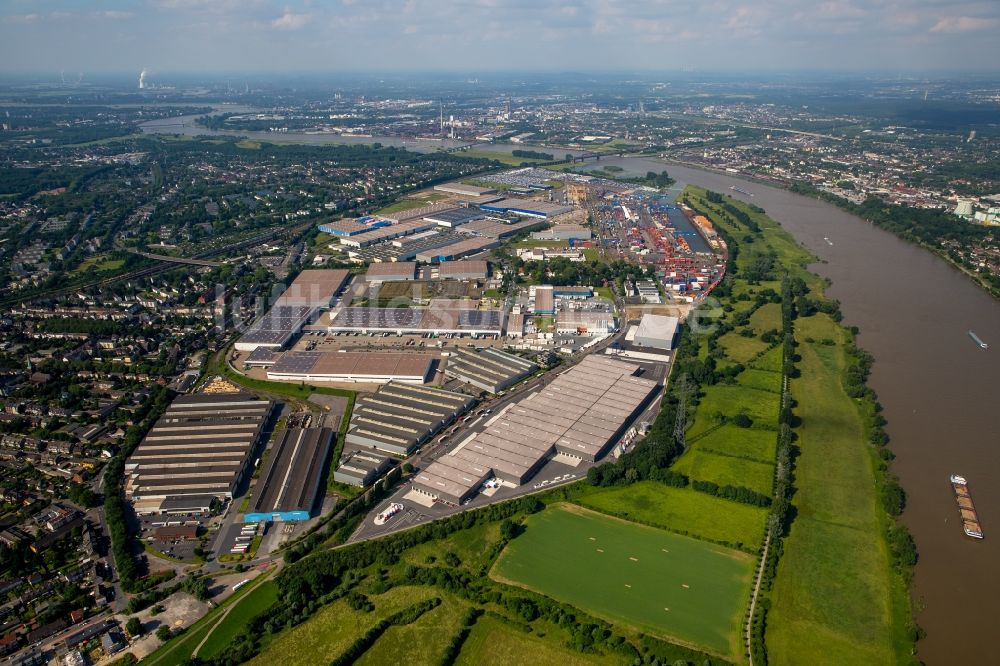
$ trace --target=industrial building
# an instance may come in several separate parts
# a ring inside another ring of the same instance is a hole
[[[485,217],[486,215],[483,211],[476,208],[471,208],[458,207],[428,215],[422,219],[433,222],[444,227],[457,227]]]
[[[350,280],[351,274],[345,270],[303,270],[281,295],[267,313],[255,321],[236,343],[235,348],[239,351],[254,351],[259,348],[282,349],[313,317],[319,308],[329,307]]]
[[[315,312],[315,307],[303,305],[285,305],[277,304],[264,315],[256,320],[234,345],[237,351],[253,351],[261,347],[276,349],[281,349],[296,335],[300,332],[303,326],[308,323]]]
[[[344,484],[362,487],[369,486],[390,468],[393,464],[393,460],[385,456],[367,451],[353,451],[346,454],[342,459],[339,466],[334,472],[334,480]]]
[[[649,314],[643,314],[634,336],[631,341],[634,345],[639,346],[669,351],[673,348],[677,334],[679,322],[677,317]]]
[[[463,261],[442,261],[439,268],[439,279],[445,279],[467,280],[486,279],[489,275],[489,263],[485,260],[467,260]]]
[[[407,455],[457,418],[472,406],[473,400],[470,396],[441,389],[390,382],[371,395],[358,399],[355,405],[345,443],[361,448],[375,449],[398,455]]]
[[[428,308],[372,308],[358,307],[342,308],[334,315],[328,328],[329,332],[372,333],[387,332],[397,334],[415,333],[450,334],[480,336],[500,335],[502,331],[503,313],[499,310],[481,310],[466,306],[460,301],[441,301],[436,299]]]
[[[435,263],[459,259],[463,257],[473,255],[500,246],[500,241],[490,238],[472,237],[454,241],[446,245],[418,252],[414,257],[419,261],[426,263]]]
[[[479,196],[496,193],[496,189],[465,184],[456,182],[446,183],[434,186],[433,190],[454,194],[477,197]]]
[[[445,374],[490,393],[497,393],[517,383],[538,369],[537,365],[520,357],[491,348],[485,348],[480,351],[459,347],[452,354],[445,369]]]
[[[619,439],[631,421],[641,412],[658,387],[657,382],[636,376],[639,366],[597,356],[587,356],[579,363],[560,375],[544,388],[513,403],[483,430],[448,453],[438,458],[413,478],[413,489],[438,500],[458,504],[473,496],[485,480],[495,477],[509,486],[524,485],[553,455],[595,462]]]
[[[263,470],[253,492],[248,509],[243,519],[245,523],[258,523],[262,521],[304,521],[309,519],[320,489],[325,462],[329,452],[334,432],[328,428],[288,428],[271,448]]]
[[[612,334],[615,330],[615,321],[613,313],[601,310],[564,309],[559,311],[556,316],[556,333],[595,336]]]
[[[371,218],[362,218],[358,220],[344,219],[329,221],[316,226],[321,231],[337,237],[349,237],[365,233],[381,227],[387,226],[391,224],[390,220]]]
[[[555,312],[555,301],[554,290],[551,285],[537,285],[529,288],[529,296],[534,299],[533,313],[537,315],[553,315]]]
[[[557,224],[545,230],[532,233],[531,238],[537,240],[590,240],[592,237],[592,231],[585,226],[572,224]]]
[[[246,393],[187,394],[177,397],[152,428],[125,463],[126,493],[138,514],[208,512],[212,502],[232,497],[232,493],[252,468],[251,460],[261,447],[267,425],[274,410],[275,402],[255,399]]]
[[[460,227],[459,231],[466,234],[472,234],[489,238],[504,239],[528,231],[544,228],[547,223],[542,220],[527,220],[516,222],[508,222],[488,218],[471,222]]]
[[[278,298],[274,305],[289,306],[308,306],[324,308],[329,307],[337,296],[341,293],[351,277],[351,272],[341,269],[308,269],[302,271],[288,287]]]
[[[417,384],[423,384],[431,379],[439,357],[433,354],[393,352],[337,352],[291,351],[284,354],[267,371],[267,379],[274,380],[313,382],[341,382],[384,383],[392,381]]]
[[[360,248],[427,230],[436,227],[436,223],[417,218],[405,221],[375,229],[369,232],[352,236],[340,238],[340,244],[349,247]]]
[[[455,204],[438,202],[419,207],[396,212],[384,217],[396,223],[402,223],[415,220],[421,220],[430,215],[455,208]]]
[[[370,282],[413,281],[416,277],[416,263],[407,261],[399,261],[395,262],[383,262],[370,264],[366,273],[366,280]]]
[[[508,198],[495,202],[480,205],[483,210],[494,212],[510,213],[544,219],[572,211],[574,207],[530,199]]]

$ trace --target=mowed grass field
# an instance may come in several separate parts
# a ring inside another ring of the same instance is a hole
[[[540,666],[560,666],[570,664],[631,664],[631,660],[625,660],[614,655],[604,656],[585,654],[564,648],[552,641],[542,639],[517,629],[494,617],[485,615],[476,622],[462,647],[455,666],[523,666],[528,664]]]
[[[687,488],[676,488],[653,481],[643,481],[626,486],[593,490],[574,500],[578,504],[604,513],[708,540],[754,549],[762,542],[767,511],[761,508],[729,501]]]
[[[571,505],[557,505],[527,519],[527,530],[505,548],[490,574],[496,580],[525,587],[580,608],[595,615],[651,633],[680,640],[728,657],[742,654],[739,627],[747,600],[755,559],[745,553],[591,512]]]
[[[799,346],[801,377],[791,381],[791,391],[798,404],[795,412],[803,421],[798,429],[800,453],[796,462],[796,488],[793,503],[798,513],[785,542],[773,591],[765,638],[770,662],[777,664],[895,664],[893,616],[907,600],[894,593],[893,575],[884,538],[871,458],[858,408],[842,389],[841,381],[847,360],[840,347],[801,342]],[[797,338],[842,340],[845,334],[827,315],[817,315],[796,321]]]
[[[694,441],[691,446],[701,450],[726,455],[745,458],[759,462],[773,463],[775,459],[777,435],[775,431],[750,428],[740,428],[729,423],[720,428],[708,433]]]
[[[777,420],[780,403],[780,394],[737,385],[716,384],[703,387],[703,394],[698,405],[694,423],[689,429],[687,435],[691,438],[716,426],[722,417],[731,418],[739,414],[745,414],[756,424],[775,426]]]
[[[344,598],[324,607],[304,623],[282,633],[262,650],[249,664],[256,666],[297,666],[311,666],[328,663],[340,655],[354,640],[376,624],[380,620],[413,604],[438,596],[443,596],[440,590],[432,587],[401,586],[393,588],[384,594],[369,597],[376,607],[372,613],[352,610]]]
[[[713,482],[719,485],[743,486],[769,496],[773,488],[774,469],[772,464],[754,461],[744,458],[729,456],[702,450],[699,444],[694,444],[673,466],[674,470],[684,474],[693,479]]]

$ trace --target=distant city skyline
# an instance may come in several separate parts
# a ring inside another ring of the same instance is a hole
[[[783,0],[749,2],[737,0],[573,0],[471,0],[456,2],[417,0],[288,0],[154,0],[83,3],[66,0],[1,0],[0,5],[0,71],[155,71],[355,71],[398,70],[449,71],[670,70],[689,69],[745,71],[749,69],[817,70],[1000,71],[1000,3],[994,1],[942,0]]]

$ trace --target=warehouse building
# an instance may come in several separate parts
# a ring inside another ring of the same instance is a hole
[[[531,238],[537,240],[589,240],[593,237],[590,229],[584,226],[572,224],[557,224],[545,230],[532,233]]]
[[[295,279],[279,297],[275,304],[286,306],[298,306],[302,305],[322,308],[329,307],[343,290],[351,278],[351,272],[341,269],[308,269],[301,271]]]
[[[346,219],[334,220],[317,225],[317,228],[321,231],[337,237],[349,237],[365,233],[381,227],[387,226],[392,223],[388,220],[368,217],[356,220]]]
[[[494,238],[472,237],[456,240],[446,245],[420,251],[414,256],[417,260],[426,263],[436,263],[459,259],[467,256],[474,255],[499,246],[500,242]]]
[[[629,424],[643,409],[658,388],[657,382],[635,376],[639,366],[597,356],[587,357],[541,389],[515,402],[483,431],[445,455],[441,456],[414,477],[413,489],[438,500],[458,504],[472,497],[484,481],[492,476],[511,486],[524,485],[551,457],[560,455],[581,460],[596,461],[620,438]]]
[[[556,333],[593,336],[606,335],[615,332],[615,320],[613,314],[608,311],[567,309],[558,311],[556,318]]]
[[[439,212],[428,215],[422,219],[433,222],[443,227],[454,228],[485,217],[486,215],[483,211],[476,208],[471,208],[457,207],[452,209]]]
[[[594,294],[593,288],[589,286],[571,285],[565,285],[561,286],[553,286],[553,294],[556,299],[573,299],[575,300],[591,298]]]
[[[488,278],[489,274],[489,263],[485,260],[467,260],[463,261],[442,261],[439,268],[439,279],[469,280],[484,279]]]
[[[314,317],[318,309],[329,307],[350,280],[351,274],[345,270],[320,270],[303,270],[281,295],[267,313],[254,322],[235,344],[236,350],[252,352],[260,348],[281,349]]]
[[[520,357],[491,348],[485,348],[480,351],[458,347],[448,361],[444,374],[491,393],[497,393],[515,384],[537,370],[538,366]]]
[[[496,193],[496,189],[465,184],[457,182],[452,182],[434,186],[434,190],[459,195],[476,197]]]
[[[126,492],[138,514],[207,512],[213,502],[232,497],[232,493],[252,468],[251,461],[263,444],[265,430],[275,408],[274,402],[255,399],[246,393],[185,394],[177,397],[126,461]]]
[[[352,451],[343,457],[338,468],[334,471],[334,480],[340,483],[361,487],[366,487],[370,485],[385,473],[393,464],[393,460],[388,457],[367,451]]]
[[[644,314],[641,319],[632,341],[634,345],[669,351],[673,348],[677,334],[679,321],[677,317],[649,314]]]
[[[495,202],[481,205],[481,209],[493,212],[511,213],[538,218],[545,219],[572,211],[574,207],[553,203],[528,199],[508,198]]]
[[[308,323],[315,312],[315,307],[303,305],[285,305],[277,304],[264,315],[255,321],[234,345],[237,351],[253,351],[259,348],[281,349],[296,335],[300,332],[303,326]]]
[[[284,354],[267,371],[267,379],[280,381],[384,383],[392,381],[416,384],[426,383],[432,378],[439,357],[432,354],[389,352],[339,352],[291,351]]]
[[[438,335],[449,334],[477,336],[497,336],[502,333],[503,313],[499,310],[481,310],[463,306],[461,301],[441,302],[436,299],[428,308],[374,308],[358,307],[342,308],[334,316],[328,328],[331,333],[343,332],[368,334],[385,332],[401,335],[409,333],[430,333]]]
[[[427,216],[447,210],[455,208],[455,204],[438,202],[419,207],[396,212],[384,217],[397,224],[417,220],[422,220]]]
[[[363,449],[375,449],[398,455],[407,455],[431,438],[472,406],[473,400],[470,396],[441,389],[391,382],[381,387],[376,393],[361,398],[356,402],[345,442]]]
[[[555,313],[555,303],[554,290],[551,285],[537,285],[529,288],[529,296],[534,299],[533,313],[537,315],[551,315]]]
[[[253,491],[248,510],[243,519],[245,523],[258,523],[262,521],[304,521],[310,518],[319,493],[325,464],[333,438],[334,430],[327,428],[287,428],[271,449],[261,475]]]
[[[476,235],[489,238],[504,239],[524,232],[546,227],[547,223],[541,220],[528,220],[517,222],[508,222],[487,218],[470,222],[459,228],[460,233]]]
[[[406,281],[416,280],[416,263],[408,261],[397,261],[395,262],[383,262],[370,264],[366,273],[366,281],[371,282]]]
[[[361,248],[405,236],[421,232],[436,227],[435,223],[418,218],[405,221],[375,229],[367,233],[341,238],[340,244],[349,247]]]

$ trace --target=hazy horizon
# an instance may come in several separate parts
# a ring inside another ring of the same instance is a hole
[[[33,73],[59,70],[123,73],[145,69],[161,72],[322,73],[437,72],[685,72],[726,73],[826,72],[997,73],[1000,60],[1000,3],[962,0],[782,0],[763,2],[670,0],[620,1],[474,0],[450,3],[409,0],[340,0],[335,2],[252,0],[162,0],[99,2],[83,8],[68,0],[2,0],[0,8],[0,72]]]

